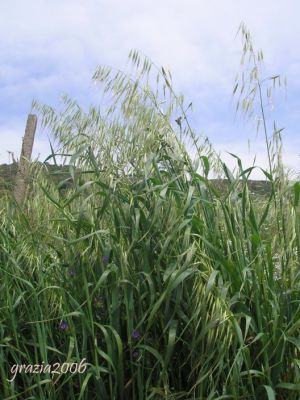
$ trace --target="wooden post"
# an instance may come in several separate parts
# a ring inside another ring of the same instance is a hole
[[[16,201],[21,205],[25,199],[26,185],[28,177],[28,162],[30,162],[34,140],[37,123],[37,117],[33,114],[29,114],[28,117],[25,132],[25,134],[23,138],[21,154],[20,159],[18,164],[18,168],[15,185],[14,194]]]

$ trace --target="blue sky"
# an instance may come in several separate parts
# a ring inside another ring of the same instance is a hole
[[[66,93],[84,106],[97,103],[101,97],[100,89],[91,83],[91,78],[97,65],[104,64],[126,70],[128,53],[133,48],[139,49],[156,63],[170,69],[177,92],[184,94],[187,102],[193,101],[192,124],[196,131],[207,135],[229,164],[234,163],[225,152],[237,153],[248,166],[256,153],[258,165],[267,166],[262,133],[257,136],[255,122],[247,122],[235,117],[234,106],[231,96],[235,76],[238,71],[241,53],[241,42],[235,35],[241,21],[245,22],[252,34],[256,47],[264,51],[266,76],[279,73],[287,78],[287,93],[276,97],[271,121],[275,117],[279,127],[285,128],[283,135],[284,149],[284,163],[298,173],[300,166],[300,136],[298,130],[300,119],[300,49],[300,26],[298,21],[300,13],[300,4],[298,0],[273,1],[215,0],[158,1],[118,0],[39,0],[13,0],[1,3],[0,26],[0,163],[9,163],[8,150],[19,156],[26,119],[34,99],[56,107],[62,94]],[[49,151],[48,136],[38,127],[34,150],[34,157],[45,158]],[[249,154],[248,139],[251,144]]]

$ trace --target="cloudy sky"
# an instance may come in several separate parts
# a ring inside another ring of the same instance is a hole
[[[251,0],[187,0],[183,1],[169,0],[160,1],[123,0],[11,0],[0,5],[0,163],[9,162],[8,151],[13,151],[18,158],[27,117],[33,98],[57,108],[61,94],[65,93],[76,99],[85,107],[100,100],[100,89],[91,84],[91,78],[97,65],[103,64],[122,69],[126,68],[129,51],[133,48],[139,49],[156,63],[171,70],[177,92],[184,94],[187,102],[193,101],[192,125],[197,132],[206,134],[228,162],[232,162],[226,152],[237,153],[248,165],[256,153],[258,165],[267,166],[262,133],[257,135],[255,123],[236,118],[231,95],[241,56],[241,40],[235,36],[240,23],[244,21],[251,32],[256,47],[264,52],[266,76],[280,74],[288,79],[287,93],[276,97],[274,111],[269,122],[276,118],[279,127],[283,128],[284,158],[286,165],[296,171],[300,171],[300,137],[298,130],[300,123],[300,52],[299,48],[300,36],[300,2],[296,0]],[[38,127],[36,141],[34,145],[34,157],[45,158],[49,151],[48,136]],[[248,139],[251,143],[249,154]]]

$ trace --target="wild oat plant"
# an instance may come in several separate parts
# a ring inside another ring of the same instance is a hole
[[[219,158],[207,138],[196,135],[187,119],[192,105],[186,106],[183,97],[174,94],[170,72],[156,66],[136,51],[131,52],[132,69],[130,74],[99,66],[92,79],[103,88],[102,106],[84,111],[76,102],[64,96],[62,111],[34,102],[43,126],[51,131],[57,148],[49,157],[53,163],[69,164],[69,176],[57,185],[49,177],[46,166],[30,165],[33,170],[25,202],[19,207],[10,194],[1,197],[0,243],[1,276],[0,349],[1,399],[95,399],[104,400],[183,399],[298,399],[300,395],[300,374],[299,209],[300,183],[291,181],[282,166],[280,129],[270,122],[265,104],[270,95],[270,84],[277,87],[281,80],[277,75],[265,80],[261,75],[262,53],[254,50],[249,32],[243,24],[240,30],[243,41],[243,60],[247,65],[238,77],[234,88],[238,109],[247,115],[256,114],[265,138],[269,169],[261,169],[271,188],[269,194],[258,196],[250,192],[248,182],[255,167],[244,169],[241,161],[236,155],[237,168],[232,172]],[[39,374],[25,367],[31,365],[79,364],[83,359],[85,364],[84,373],[45,369]],[[13,365],[23,365],[24,369],[13,373]],[[223,179],[218,186],[212,176]]]

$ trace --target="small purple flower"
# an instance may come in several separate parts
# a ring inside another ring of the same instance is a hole
[[[69,276],[74,277],[76,274],[76,270],[73,268],[69,268],[68,271]]]
[[[138,350],[136,348],[132,353],[132,357],[135,359],[137,359],[138,358],[140,354]]]
[[[108,255],[104,255],[102,258],[103,263],[106,265],[109,263],[109,256]]]
[[[133,339],[137,340],[138,338],[139,340],[140,334],[139,330],[135,329],[134,331],[133,329],[132,335],[131,335]]]
[[[64,331],[68,330],[69,327],[68,326],[67,322],[63,320],[63,321],[60,322],[59,327],[60,329]]]

